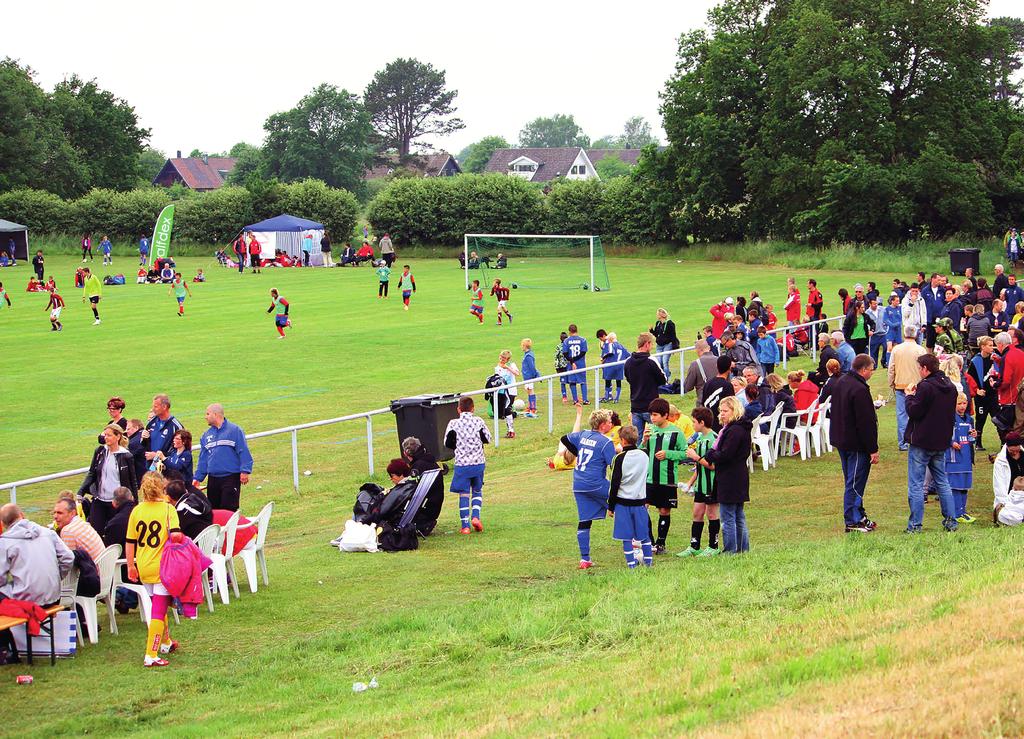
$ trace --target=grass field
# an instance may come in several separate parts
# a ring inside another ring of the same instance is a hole
[[[628,572],[607,524],[594,525],[595,570],[578,574],[570,477],[542,467],[555,442],[542,419],[517,421],[518,438],[489,453],[483,535],[458,536],[455,506],[448,500],[437,531],[416,553],[342,556],[325,544],[340,531],[366,470],[363,422],[300,433],[301,497],[292,492],[288,437],[256,440],[254,480],[243,493],[243,512],[254,512],[269,499],[277,504],[267,547],[271,585],[176,629],[184,649],[166,672],[141,671],[144,630],[136,617],[120,618],[121,634],[84,647],[75,660],[37,668],[30,688],[13,684],[24,668],[0,667],[0,704],[17,706],[5,717],[3,734],[302,735],[570,734],[625,735],[735,734],[1020,735],[1024,730],[1021,700],[1024,612],[1020,532],[987,526],[991,502],[988,462],[979,463],[970,508],[981,520],[953,535],[942,534],[937,510],[927,511],[925,536],[906,538],[905,459],[895,451],[893,411],[881,410],[882,462],[872,473],[866,504],[881,529],[868,537],[842,535],[841,472],[835,455],[754,472],[748,515],[753,550],[745,557],[695,561],[659,558],[653,571]],[[455,261],[413,263],[419,289],[407,314],[396,294],[381,302],[369,269],[292,270],[240,276],[195,257],[179,260],[188,278],[202,265],[210,272],[180,320],[165,287],[131,285],[105,288],[100,327],[69,286],[74,259],[48,258],[68,301],[63,333],[49,333],[43,295],[23,293],[28,269],[0,272],[15,307],[0,309],[0,478],[5,481],[87,464],[110,394],[125,397],[128,416],[144,416],[154,392],[166,391],[185,426],[200,432],[204,405],[222,401],[230,418],[251,432],[385,406],[393,397],[480,387],[504,347],[517,352],[520,338],[533,337],[541,371],[549,371],[557,333],[573,320],[589,340],[598,328],[616,330],[626,345],[666,306],[686,340],[706,323],[708,304],[755,289],[779,307],[788,275],[817,278],[833,313],[837,288],[870,279],[887,285],[892,275],[634,259],[610,259],[611,292],[515,291],[513,326],[495,327],[491,300],[484,326],[475,324]],[[293,331],[279,342],[266,308],[272,285],[292,301]],[[19,501],[41,522],[62,483],[20,488]],[[377,469],[397,453],[397,437],[389,417],[374,423]],[[669,547],[682,548],[688,537],[688,509],[674,515]],[[570,409],[555,408],[558,433],[570,425]],[[354,695],[351,684],[379,680],[380,689]],[[572,264],[556,263],[515,269],[570,270]],[[131,276],[133,262],[121,258],[115,268]]]

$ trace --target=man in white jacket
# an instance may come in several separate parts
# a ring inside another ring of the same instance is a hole
[[[1005,438],[1005,444],[996,457],[993,466],[993,485],[994,499],[993,520],[997,525],[1016,526],[1024,522],[1024,490],[1013,490],[1013,481],[1024,474],[1024,455],[1021,448],[1021,436],[1015,432],[1009,432]]]
[[[919,343],[925,329],[928,325],[927,306],[917,283],[913,283],[901,303],[903,327],[912,326],[916,328]]]

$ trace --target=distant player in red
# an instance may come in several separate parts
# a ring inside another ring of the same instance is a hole
[[[59,319],[65,303],[63,299],[59,294],[55,286],[50,294],[49,301],[44,310],[50,310],[51,331],[61,331],[63,327]]]
[[[276,310],[275,323],[280,339],[285,339],[284,328],[291,326],[289,315],[289,304],[287,300],[280,296],[279,292],[276,288],[272,288],[270,292],[272,298],[272,302],[266,313],[270,313]]]
[[[496,297],[497,301],[497,325],[502,325],[502,314],[504,313],[508,318],[509,325],[511,324],[513,317],[507,308],[507,301],[510,295],[510,290],[506,287],[502,287],[500,279],[495,279],[494,283],[489,294]]]
[[[484,307],[483,302],[484,298],[482,290],[479,286],[479,280],[473,280],[471,288],[471,299],[470,314],[478,318],[479,323],[483,324],[483,319]]]

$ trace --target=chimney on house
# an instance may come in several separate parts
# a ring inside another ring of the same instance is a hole
[[[181,150],[177,150],[176,158],[180,159],[182,157],[182,153]]]
[[[204,153],[202,156],[202,159],[204,164],[208,164],[208,154]]]

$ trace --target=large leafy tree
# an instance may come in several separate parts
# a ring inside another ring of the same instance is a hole
[[[374,156],[370,141],[373,132],[368,114],[355,95],[331,85],[321,84],[300,100],[296,108],[271,115],[264,124],[267,134],[263,152],[263,169],[266,175],[288,182],[309,178],[319,179],[330,186],[356,191],[363,187],[362,176],[372,164]]]
[[[558,147],[577,146],[584,147],[589,146],[590,140],[584,133],[571,114],[556,114],[549,117],[539,117],[526,124],[519,134],[519,146],[524,147]]]
[[[463,153],[463,157],[458,160],[464,172],[473,173],[482,173],[495,150],[510,147],[510,143],[500,136],[487,136],[466,148]]]
[[[604,136],[591,143],[591,147],[598,149],[638,149],[652,144],[657,145],[659,141],[654,137],[650,124],[641,116],[635,116],[630,118],[625,122],[622,134]]]
[[[668,184],[678,201],[675,213],[685,231],[699,238],[792,237],[821,241],[840,239],[898,240],[922,234],[941,236],[959,232],[987,232],[1002,209],[1011,207],[1014,173],[1005,171],[1003,152],[1023,121],[1004,71],[1019,55],[1005,24],[985,25],[983,0],[741,0],[727,0],[709,14],[709,29],[682,36],[676,70],[663,95],[663,114],[675,176]]]
[[[458,91],[447,89],[444,70],[437,70],[430,64],[413,59],[398,58],[376,73],[365,90],[364,101],[382,150],[394,149],[402,159],[409,155],[412,143],[426,136],[444,136],[466,127],[462,120],[454,116],[456,109],[453,104]]]

